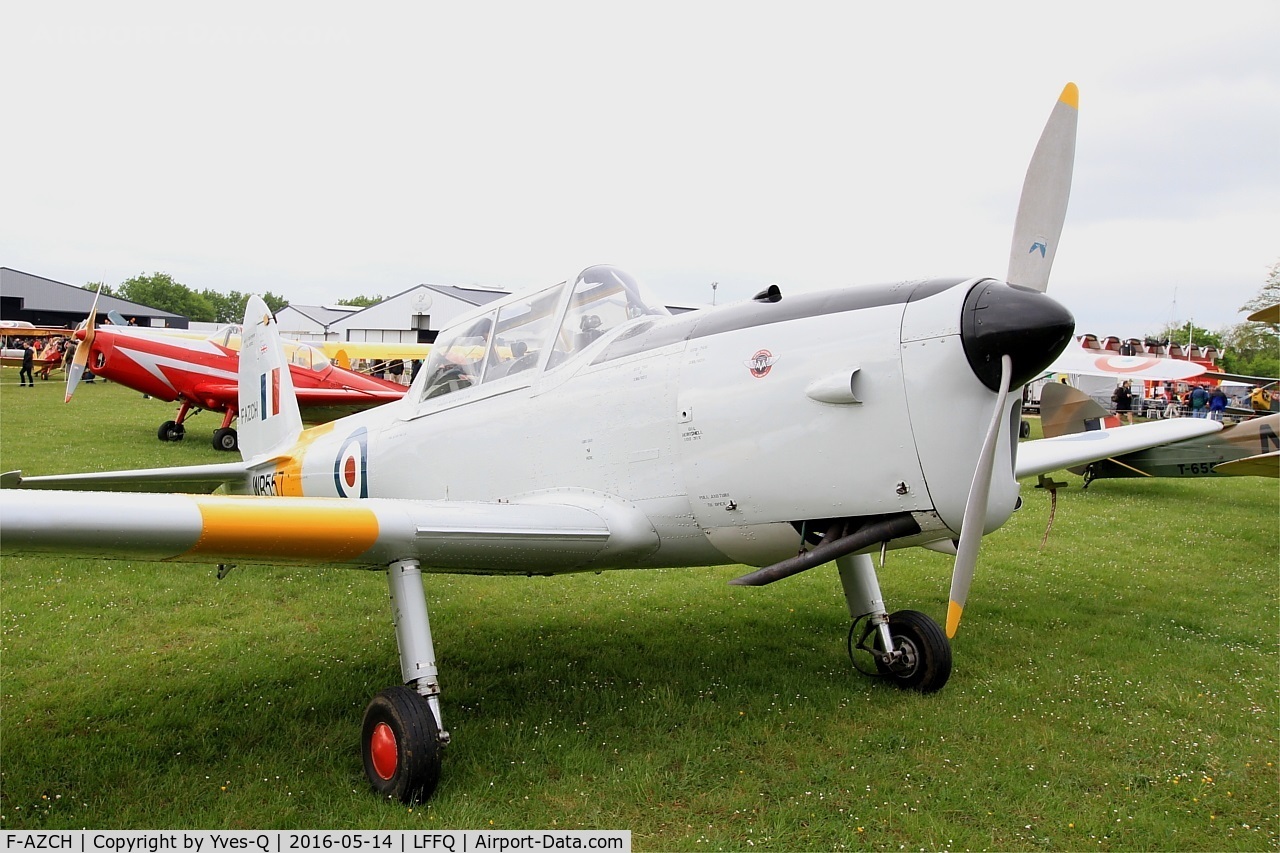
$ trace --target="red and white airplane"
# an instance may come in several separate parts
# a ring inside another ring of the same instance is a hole
[[[222,423],[212,436],[215,449],[234,452],[238,447],[237,431],[230,426],[238,415],[237,380],[241,329],[231,325],[204,339],[169,335],[122,325],[95,326],[96,304],[85,326],[74,334],[80,341],[67,381],[66,401],[70,401],[84,370],[161,400],[181,403],[175,418],[161,424],[157,433],[161,441],[181,441],[185,436],[185,419],[195,411],[206,410],[223,413]],[[306,343],[288,342],[286,348],[293,385],[309,422],[323,422],[402,398],[407,387],[339,367],[320,350]]]

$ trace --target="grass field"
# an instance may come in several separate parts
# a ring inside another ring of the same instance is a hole
[[[835,568],[827,566],[762,589],[727,587],[739,567],[518,579],[429,576],[426,581],[452,743],[437,795],[413,810],[372,796],[362,774],[357,742],[362,709],[374,693],[399,679],[395,643],[382,575],[348,570],[241,567],[219,582],[212,566],[4,558],[0,576],[0,828],[630,828],[636,850],[1000,849],[1005,850],[1273,850],[1280,846],[1280,492],[1274,479],[1099,481],[1083,492],[1075,476],[1070,487],[1060,493],[1055,527],[1041,552],[1049,498],[1026,484],[1026,506],[986,541],[945,690],[923,698],[868,680],[852,670],[843,650],[847,621]],[[216,417],[200,415],[181,444],[160,443],[154,431],[174,408],[115,386],[85,386],[64,406],[60,382],[19,390],[14,369],[0,370],[0,468],[33,473],[226,461],[208,445]],[[880,578],[891,609],[913,608],[944,617],[950,559],[918,550],[891,554]]]

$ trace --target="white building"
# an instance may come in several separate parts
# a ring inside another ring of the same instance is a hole
[[[451,323],[459,314],[505,295],[505,291],[486,288],[421,284],[366,308],[342,305],[325,306],[290,304],[277,313],[276,318],[284,338],[307,341],[431,343],[439,330]]]
[[[308,341],[323,341],[328,339],[329,329],[336,321],[347,318],[361,309],[351,306],[318,306],[290,304],[277,313],[276,319],[283,337],[290,339]]]

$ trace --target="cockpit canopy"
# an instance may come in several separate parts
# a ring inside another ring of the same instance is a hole
[[[551,369],[594,342],[639,317],[670,314],[660,303],[647,299],[640,282],[613,266],[601,265],[585,269],[569,288],[565,282],[541,290],[521,292],[492,305],[484,315],[468,319],[440,333],[421,372],[427,377],[420,387],[419,399],[427,399],[535,369]]]
[[[316,372],[322,371],[331,365],[331,359],[321,350],[307,343],[286,340],[283,343],[289,363]],[[242,326],[238,325],[229,325],[208,336],[207,340],[224,347],[238,352],[241,347]]]

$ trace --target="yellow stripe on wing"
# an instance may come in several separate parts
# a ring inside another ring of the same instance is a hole
[[[339,561],[353,559],[368,551],[376,542],[379,530],[377,518],[372,511],[353,502],[338,499],[319,501],[314,500],[235,498],[195,500],[202,516],[202,529],[199,539],[189,553],[210,555]]]

